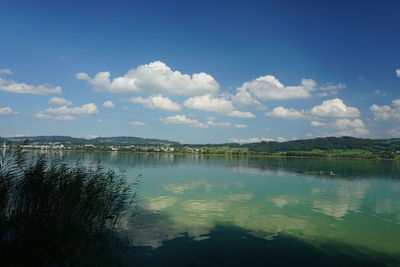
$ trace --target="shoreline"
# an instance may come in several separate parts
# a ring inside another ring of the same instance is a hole
[[[46,150],[40,149],[23,149],[29,151],[35,151],[58,152],[72,152],[105,153],[120,153],[153,154],[162,154],[185,155],[218,156],[241,157],[255,156],[260,157],[270,158],[289,159],[322,159],[331,160],[333,159],[350,160],[389,161],[400,161],[400,158],[380,158],[378,157],[374,158],[362,157],[354,156],[356,157],[326,156],[327,157],[319,156],[297,156],[275,155],[271,155],[259,153],[210,153],[188,152],[175,152],[153,151],[118,151],[96,150],[70,149],[58,150],[60,149],[50,149]],[[281,153],[286,153],[285,151]]]

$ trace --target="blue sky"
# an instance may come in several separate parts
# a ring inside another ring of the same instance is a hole
[[[108,136],[132,136],[167,139],[188,143],[202,143],[243,142],[263,140],[285,140],[344,135],[373,138],[400,138],[400,26],[398,17],[399,1],[290,1],[2,1],[0,12],[0,136],[37,135],[69,135],[79,137]]]

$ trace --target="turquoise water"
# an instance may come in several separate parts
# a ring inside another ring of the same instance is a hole
[[[139,153],[90,153],[64,152],[63,157],[71,160],[80,159],[87,163],[99,160],[107,167],[125,169],[128,180],[133,181],[141,175],[141,184],[137,186],[139,214],[134,220],[126,223],[122,231],[127,233],[136,247],[136,263],[140,265],[191,265],[196,266],[247,265],[349,265],[400,266],[400,162],[389,161],[303,159],[281,159],[252,156],[241,157]],[[335,172],[335,176],[308,174],[303,172]]]

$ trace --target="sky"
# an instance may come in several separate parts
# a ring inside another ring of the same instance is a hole
[[[0,11],[0,136],[65,135],[88,138],[100,136],[130,136],[165,139],[186,143],[207,143],[280,141],[330,136],[351,136],[367,138],[400,138],[400,38],[399,1],[154,1],[36,1],[2,0]]]

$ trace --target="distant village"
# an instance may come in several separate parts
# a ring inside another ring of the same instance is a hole
[[[3,144],[3,149],[12,148],[34,149],[41,150],[73,150],[96,151],[121,151],[144,152],[175,152],[198,153],[202,153],[203,149],[186,146],[181,147],[177,148],[169,145],[162,146],[158,145],[123,145],[119,146],[103,145],[98,145],[88,144],[80,145],[62,144],[61,142],[35,143],[26,144],[22,145],[8,144],[5,141]]]

